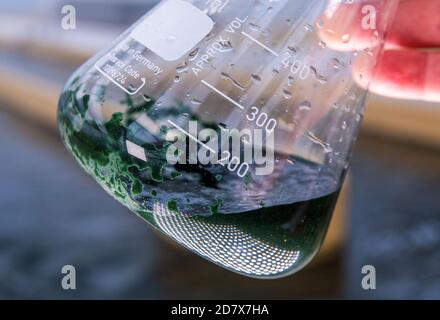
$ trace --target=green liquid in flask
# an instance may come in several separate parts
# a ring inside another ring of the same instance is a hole
[[[102,107],[105,102],[105,88],[87,89],[87,80],[83,83],[76,77],[66,88],[61,98],[59,108],[59,129],[65,144],[83,168],[111,195],[161,232],[195,253],[220,266],[243,275],[258,278],[279,278],[293,273],[304,267],[317,253],[324,239],[339,192],[337,179],[312,162],[301,159],[289,159],[277,154],[276,178],[266,179],[248,176],[243,178],[219,165],[171,165],[167,162],[166,153],[169,143],[165,139],[167,128],[162,126],[159,131],[154,133],[139,127],[136,119],[146,114],[155,122],[184,113],[186,118],[197,119],[183,104],[155,107],[156,102],[149,99],[141,99],[136,102],[128,95],[122,101],[117,112],[111,110],[105,118]],[[128,153],[127,141],[131,141],[145,150],[145,160]],[[313,190],[301,187],[311,183],[307,179],[315,180],[319,179],[319,183],[313,183]],[[216,124],[204,123],[208,127],[221,127]]]

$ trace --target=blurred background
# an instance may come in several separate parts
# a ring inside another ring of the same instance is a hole
[[[0,186],[0,298],[133,299],[165,298],[190,299],[237,299],[345,298],[366,299],[382,298],[425,299],[440,298],[440,106],[421,102],[393,100],[371,95],[363,128],[352,164],[350,177],[339,203],[326,244],[317,259],[303,271],[288,278],[272,281],[260,281],[243,278],[215,266],[165,240],[109,196],[83,172],[63,147],[56,131],[56,111],[59,94],[69,75],[83,62],[106,45],[155,4],[157,0],[1,0],[0,8],[0,177],[3,182]],[[77,272],[77,291],[64,291],[61,287],[61,267],[68,264],[75,265]],[[77,17],[77,29],[68,31],[61,29],[61,8],[67,4],[75,5]],[[363,265],[374,265],[377,271],[377,290],[365,291],[361,286]]]

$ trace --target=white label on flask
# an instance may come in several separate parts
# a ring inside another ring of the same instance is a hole
[[[166,61],[175,61],[181,58],[198,44],[212,30],[214,23],[210,17],[198,8],[188,2],[181,0],[167,0],[162,2],[152,10],[138,26],[132,32],[131,37],[152,51]]]

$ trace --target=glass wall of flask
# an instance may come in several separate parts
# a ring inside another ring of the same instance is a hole
[[[59,129],[66,146],[84,169],[111,195],[152,226],[188,249],[220,266],[243,275],[260,278],[276,278],[292,274],[307,265],[317,253],[324,239],[347,168],[353,144],[357,136],[363,113],[365,95],[397,2],[388,0],[357,1],[291,0],[165,0],[150,11],[112,44],[81,67],[67,83],[59,103]]]

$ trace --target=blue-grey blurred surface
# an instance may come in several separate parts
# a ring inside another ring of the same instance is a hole
[[[146,298],[160,295],[151,272],[151,260],[155,259],[158,250],[151,232],[145,232],[145,225],[141,224],[94,185],[92,181],[80,173],[78,169],[59,144],[47,137],[47,133],[32,130],[26,125],[18,124],[3,112],[0,116],[0,142],[2,147],[0,155],[0,174],[3,182],[0,193],[0,298],[25,298],[68,297],[60,288],[61,267],[70,264],[77,267],[79,291],[70,295],[87,298],[100,297],[100,298],[129,297],[142,288]]]
[[[347,282],[348,294],[364,298],[439,299],[440,293],[440,151],[418,146],[405,145],[396,142],[364,137],[358,146],[352,169],[353,182],[352,213],[348,246],[347,269],[350,275]],[[376,266],[378,287],[376,291],[361,291],[356,285],[358,271],[365,265]]]

